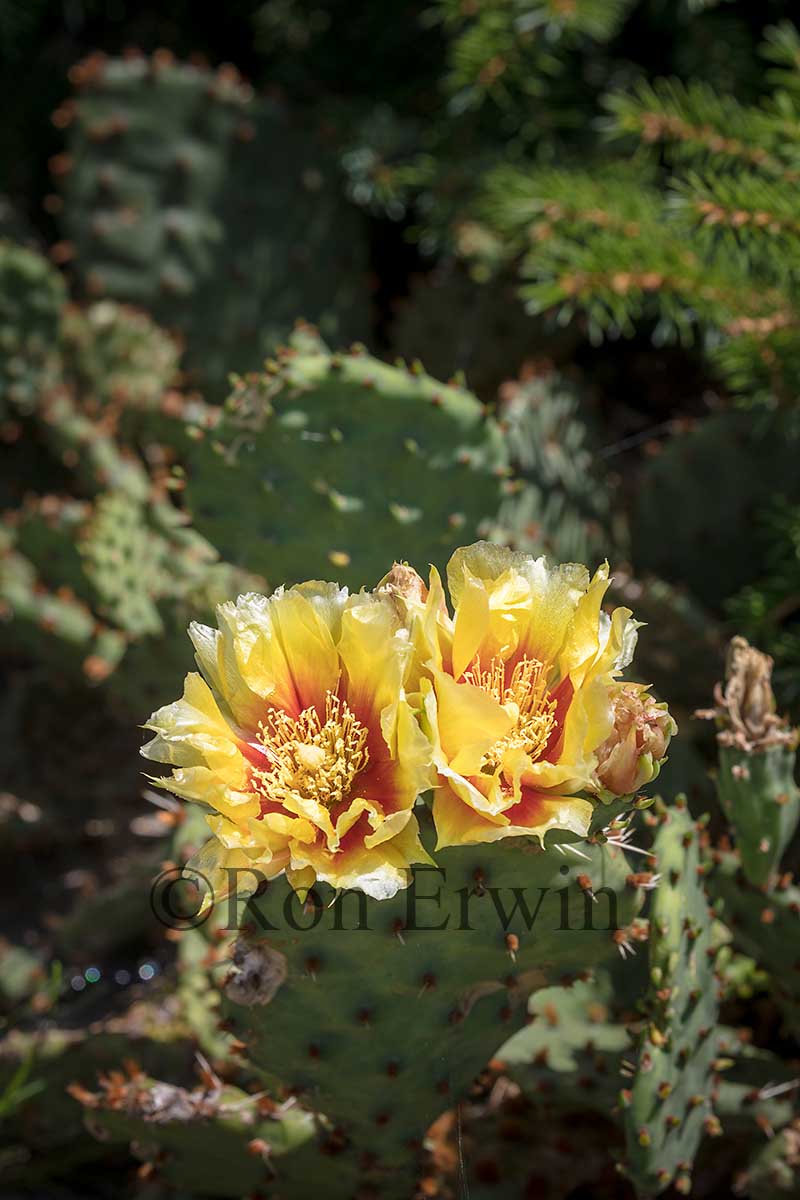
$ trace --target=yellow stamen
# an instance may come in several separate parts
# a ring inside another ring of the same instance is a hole
[[[465,681],[489,694],[516,719],[512,730],[497,741],[483,757],[481,767],[483,772],[494,773],[507,750],[521,749],[533,760],[539,758],[544,751],[555,723],[556,701],[549,696],[544,665],[537,660],[524,657],[514,666],[510,681],[506,686],[506,666],[501,658],[495,656],[486,670],[476,661],[463,677]]]
[[[255,772],[257,780],[267,799],[280,802],[291,795],[315,801],[327,807],[333,807],[347,798],[355,778],[368,762],[368,729],[359,722],[344,700],[328,692],[325,701],[325,721],[321,721],[316,708],[310,706],[294,719],[282,710],[272,709],[260,727],[260,742],[269,765],[267,769]]]

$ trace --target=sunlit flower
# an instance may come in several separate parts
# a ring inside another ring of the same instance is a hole
[[[302,892],[319,879],[341,888],[358,888],[377,898],[389,897],[407,884],[410,863],[429,861],[420,843],[413,807],[418,795],[431,785],[430,748],[405,697],[404,684],[411,654],[408,634],[387,599],[362,593],[353,596],[331,584],[311,583],[265,596],[250,594],[218,607],[219,630],[193,624],[190,630],[200,671],[187,676],[183,698],[155,712],[146,726],[157,734],[142,750],[145,757],[174,765],[173,775],[160,782],[179,796],[206,805],[213,838],[198,858],[218,894],[228,892],[223,868],[256,867],[268,878],[285,870],[290,883]],[[249,884],[243,874],[239,892]]]
[[[448,566],[448,585],[455,612],[452,620],[446,612],[441,581],[434,570],[426,599],[405,580],[405,603],[421,668],[417,670],[425,728],[433,744],[438,783],[432,804],[439,846],[492,841],[515,835],[539,835],[555,828],[583,836],[588,832],[596,796],[606,799],[612,788],[598,778],[599,752],[615,735],[616,677],[631,660],[638,630],[629,610],[618,607],[610,617],[600,609],[610,579],[606,564],[591,579],[585,567],[573,564],[551,568],[544,562],[484,542],[456,551]],[[662,740],[649,751],[662,757],[672,728],[661,723]],[[634,773],[627,771],[622,781],[626,793]]]

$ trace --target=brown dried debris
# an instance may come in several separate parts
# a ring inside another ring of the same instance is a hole
[[[232,970],[224,985],[224,991],[233,1002],[243,1005],[264,1005],[270,1002],[286,979],[288,967],[286,957],[265,942],[252,942],[241,938],[235,944],[232,956]]]
[[[720,723],[717,739],[721,746],[736,748],[749,753],[761,751],[776,745],[795,746],[798,739],[798,731],[790,726],[787,719],[778,715],[771,683],[773,659],[749,644],[744,637],[735,636],[729,645],[724,685],[719,681],[714,688],[715,708],[696,711],[695,716],[702,719],[713,719]]]
[[[99,1091],[93,1092],[78,1083],[71,1083],[66,1091],[85,1108],[115,1111],[143,1119],[146,1123],[161,1124],[176,1122],[188,1123],[198,1118],[211,1118],[221,1110],[222,1089],[220,1080],[216,1076],[204,1077],[202,1086],[191,1090],[164,1082],[149,1080],[135,1061],[125,1060],[122,1070],[112,1070],[98,1075]]]

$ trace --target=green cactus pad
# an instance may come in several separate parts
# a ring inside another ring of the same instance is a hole
[[[704,885],[700,835],[683,801],[671,809],[662,809],[654,848],[661,880],[654,892],[650,921],[650,986],[644,1002],[646,1023],[637,1041],[635,1076],[621,1094],[627,1147],[626,1172],[642,1195],[656,1194],[672,1183],[685,1194],[689,1187],[693,1161],[704,1132],[716,1127],[712,1103],[717,1054],[718,985],[714,972],[711,918]]]
[[[598,472],[580,396],[564,381],[555,376],[543,376],[505,387],[507,395],[499,414],[517,476],[511,494],[502,501],[493,537],[518,549],[547,556],[561,562],[595,560],[608,552],[610,541],[610,504],[607,484]]]
[[[113,684],[122,703],[143,718],[169,682],[176,687],[191,664],[191,650],[184,632],[190,619],[207,619],[215,606],[237,591],[260,585],[261,581],[220,562],[213,547],[186,523],[186,517],[166,502],[143,503],[125,491],[109,491],[90,502],[51,497],[31,501],[0,534],[0,602],[8,619],[0,627],[0,637],[5,644],[45,657],[50,664],[95,683],[103,681],[126,660],[125,671]]]
[[[157,537],[148,525],[145,512],[123,494],[112,492],[98,498],[91,518],[83,532],[80,548],[85,574],[98,602],[98,610],[103,617],[132,636],[143,636],[160,633],[163,627],[155,601],[164,591],[169,572],[165,542]]]
[[[749,753],[734,747],[719,746],[718,794],[724,813],[732,825],[740,855],[742,869],[750,882],[757,886],[767,884],[779,866],[782,856],[793,836],[800,818],[800,795],[794,777],[797,749],[783,745],[774,745]]]
[[[58,159],[64,191],[64,232],[74,247],[76,271],[87,294],[143,305],[186,340],[189,366],[217,401],[223,397],[230,368],[257,369],[301,312],[321,323],[328,333],[354,337],[363,332],[366,243],[360,215],[341,199],[334,172],[317,140],[293,124],[276,102],[258,98],[232,67],[209,69],[175,62],[169,54],[121,59],[93,56],[72,73],[78,87],[69,134],[68,154]]]
[[[793,881],[791,875],[784,875],[775,880],[772,889],[758,888],[749,883],[743,871],[739,853],[721,852],[715,855],[716,865],[710,880],[711,893],[719,903],[721,914],[732,930],[734,942],[744,953],[750,955],[769,972],[771,989],[781,1009],[785,1022],[794,1036],[800,1035],[800,954],[797,949],[800,932],[800,888]]]
[[[436,854],[442,873],[425,869],[417,875],[416,890],[379,903],[351,893],[336,901],[327,885],[315,889],[321,907],[302,908],[284,880],[272,882],[249,910],[254,933],[239,943],[227,992],[232,1025],[254,1064],[275,1074],[329,1120],[335,1133],[321,1139],[320,1153],[332,1152],[332,1136],[343,1161],[360,1163],[361,1185],[378,1187],[381,1197],[407,1196],[417,1148],[433,1118],[457,1099],[506,1035],[525,1021],[527,997],[532,991],[585,971],[591,964],[617,954],[617,930],[632,919],[639,902],[639,891],[626,883],[630,870],[623,853],[611,847],[582,845],[587,861],[565,852],[515,841],[447,850]],[[521,889],[532,914],[541,898],[540,914],[528,931],[521,907],[514,913],[515,889]],[[358,928],[360,907],[368,928]],[[302,932],[289,926],[316,926]]]
[[[235,1087],[224,1086],[212,1077],[205,1078],[201,1086],[189,1089],[141,1076],[125,1079],[85,1100],[88,1128],[107,1140],[131,1142],[136,1155],[154,1168],[159,1177],[194,1194],[239,1197],[270,1189],[284,1155],[292,1156],[314,1135],[313,1117],[295,1105],[267,1104]]]
[[[546,1096],[549,1104],[565,1108],[587,1107],[608,1113],[615,1108],[619,1092],[621,1058],[630,1046],[630,1036],[616,1009],[612,977],[600,968],[592,980],[579,980],[567,988],[545,988],[533,995],[529,1001],[528,1024],[500,1048],[494,1056],[501,1068],[522,1090],[526,1096]]]
[[[127,409],[152,411],[160,408],[165,392],[176,380],[179,356],[178,344],[144,313],[134,308],[107,300],[82,308],[72,305],[63,315],[63,335],[70,374],[76,390],[98,417],[109,406],[119,413]]]
[[[60,375],[59,347],[61,314],[66,298],[66,289],[61,275],[44,257],[33,251],[5,240],[0,240],[0,418],[32,412],[36,407],[41,391],[53,385]]]
[[[333,577],[352,587],[373,586],[396,560],[410,560],[424,571],[430,561],[442,567],[455,547],[473,539],[484,517],[496,510],[504,468],[502,438],[475,398],[466,390],[437,382],[420,371],[388,365],[360,351],[332,355],[318,340],[307,335],[280,354],[271,374],[238,380],[221,427],[199,444],[190,464],[185,496],[195,524],[227,560],[263,575],[271,587],[311,577]]]

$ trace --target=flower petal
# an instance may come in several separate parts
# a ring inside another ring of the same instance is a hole
[[[435,684],[438,728],[443,752],[456,770],[462,773],[474,773],[479,771],[482,758],[493,745],[513,728],[514,720],[495,698],[469,683],[458,682],[443,673],[436,673]]]

